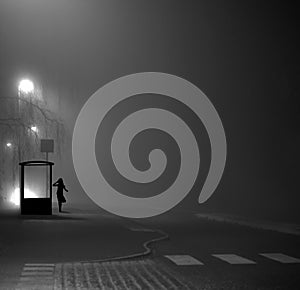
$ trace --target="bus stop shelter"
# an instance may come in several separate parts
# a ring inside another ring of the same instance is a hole
[[[52,168],[55,163],[47,161],[41,160],[33,160],[19,163],[20,167],[20,207],[22,215],[52,215]]]

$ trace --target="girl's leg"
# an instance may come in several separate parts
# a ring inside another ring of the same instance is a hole
[[[63,211],[62,210],[62,203],[60,202],[58,203],[59,207],[59,212]]]

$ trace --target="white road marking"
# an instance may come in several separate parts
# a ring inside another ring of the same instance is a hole
[[[20,277],[19,282],[16,289],[20,289],[19,290],[23,289],[30,290],[28,289],[53,290],[54,276],[55,264],[45,263],[46,264],[38,263],[26,263],[23,268],[23,270]]]
[[[24,266],[23,269],[23,271],[53,271],[54,269],[54,267],[39,267],[41,266],[36,267],[28,266]]]
[[[177,265],[203,265],[203,263],[193,257],[189,255],[166,255],[164,256],[173,262]]]
[[[26,263],[25,266],[31,266],[29,267],[34,266],[50,267],[51,265],[51,267],[55,267],[55,264],[49,263],[44,263],[46,264],[42,263]]]
[[[131,231],[144,232],[153,232],[154,230],[149,229],[145,228],[127,228]]]
[[[211,256],[213,256],[226,262],[230,264],[255,264],[257,263],[253,261],[237,255],[233,254],[214,254]]]
[[[20,275],[25,276],[52,276],[53,272],[49,272],[33,271],[25,271]]]
[[[280,253],[261,253],[260,255],[273,260],[278,262],[286,264],[293,263],[300,263],[300,259],[296,258]]]
[[[49,276],[43,277],[44,276],[38,277],[26,276],[22,276],[21,278],[20,276],[20,281],[25,282],[23,281],[28,281],[38,283],[42,282],[46,280],[53,282],[51,281],[53,281],[53,277],[47,277]]]

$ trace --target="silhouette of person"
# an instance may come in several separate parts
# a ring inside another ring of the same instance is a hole
[[[66,188],[62,178],[60,178],[52,185],[57,187],[57,193],[56,191],[57,197],[59,208],[59,212],[62,212],[62,203],[65,203],[66,201],[66,200],[63,194],[64,190],[67,192],[68,192],[68,189]]]

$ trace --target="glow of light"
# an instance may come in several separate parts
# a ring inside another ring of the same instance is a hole
[[[38,129],[36,126],[31,126],[31,130],[36,133],[37,133]]]
[[[10,197],[10,202],[17,206],[20,206],[20,188],[15,188]],[[32,191],[27,188],[25,188],[24,191],[24,198],[38,198],[38,196]]]
[[[22,93],[26,94],[30,93],[34,91],[34,86],[33,82],[27,79],[23,79],[19,84],[19,87],[18,88],[20,93]]]
[[[5,145],[9,148],[12,147],[12,143],[9,142]]]

